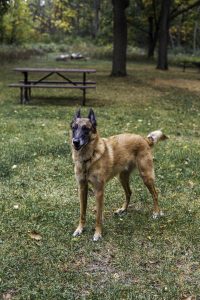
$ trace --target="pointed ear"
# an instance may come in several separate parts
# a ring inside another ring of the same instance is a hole
[[[74,117],[71,123],[70,122],[71,129],[74,122],[75,122],[77,118],[81,118],[81,114],[80,109],[78,109],[74,116]]]
[[[95,115],[93,110],[92,109],[91,107],[88,115],[88,118],[92,124],[94,128],[96,128],[97,124]]]
[[[74,120],[78,118],[81,118],[81,113],[80,109],[78,109],[74,117]]]

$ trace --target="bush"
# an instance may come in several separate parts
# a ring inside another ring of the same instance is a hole
[[[31,57],[35,55],[42,55],[44,54],[42,50],[41,52],[41,49],[35,47],[31,47],[23,46],[25,47],[14,46],[10,46],[2,45],[0,49],[0,60],[3,61],[12,61],[22,59],[28,59]]]

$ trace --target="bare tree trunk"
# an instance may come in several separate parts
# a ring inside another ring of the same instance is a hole
[[[153,17],[149,17],[148,20],[149,24],[148,41],[148,58],[154,57],[155,48],[158,40],[158,25],[156,24],[155,26]]]
[[[148,36],[148,56],[149,58],[154,56],[154,45],[153,47],[154,41],[154,30],[153,17],[149,17],[148,20],[149,27]]]
[[[195,54],[197,50],[197,35],[199,28],[199,23],[198,19],[199,21],[200,11],[200,7],[198,7],[197,10],[197,18],[195,22],[193,34],[193,54]]]
[[[197,37],[198,25],[198,21],[196,21],[194,26],[193,37],[193,54],[197,53],[196,52],[197,46]]]
[[[171,33],[169,31],[169,37],[172,49],[176,48],[175,47],[174,39]]]
[[[171,0],[162,0],[161,15],[160,22],[159,39],[158,58],[157,69],[164,70],[168,70],[168,50],[169,30],[169,18],[170,10]]]
[[[126,70],[127,38],[127,23],[125,10],[128,6],[129,4],[129,0],[112,0],[113,7],[114,23],[113,33],[114,37],[113,44],[113,53],[112,70],[111,75],[120,77],[121,76],[126,76],[127,74]]]
[[[95,38],[96,38],[97,35],[99,30],[99,21],[100,5],[100,0],[93,0],[94,2],[93,1],[94,9],[94,13],[93,24],[92,37]]]
[[[79,35],[80,35],[80,6],[79,2],[77,2],[76,9],[76,25],[75,23],[76,30],[76,34]]]

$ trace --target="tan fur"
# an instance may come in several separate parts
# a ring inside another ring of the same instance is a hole
[[[151,151],[151,147],[154,143],[151,137],[145,138],[139,135],[125,133],[107,138],[101,138],[97,132],[91,133],[90,142],[79,151],[76,151],[72,146],[72,155],[75,166],[75,173],[76,179],[79,185],[80,209],[80,221],[78,227],[74,233],[74,237],[80,235],[83,231],[86,221],[87,196],[88,190],[88,183],[90,183],[93,187],[96,199],[96,222],[94,238],[95,241],[102,237],[102,223],[104,199],[104,188],[106,183],[115,176],[119,175],[119,179],[125,191],[126,200],[122,207],[116,213],[120,214],[126,211],[130,202],[131,190],[129,184],[129,177],[132,170],[137,167],[145,185],[146,185],[152,196],[154,201],[154,206],[153,211],[155,216],[160,215],[160,209],[158,205],[158,196],[154,184],[155,179],[153,165],[153,160]],[[91,126],[89,120],[81,118],[79,122],[84,122],[86,126]],[[158,139],[163,139],[164,135]]]

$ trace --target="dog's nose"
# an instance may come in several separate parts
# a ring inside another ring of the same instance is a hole
[[[75,148],[79,148],[80,144],[80,140],[79,139],[75,139],[75,137],[73,140],[73,144]]]

